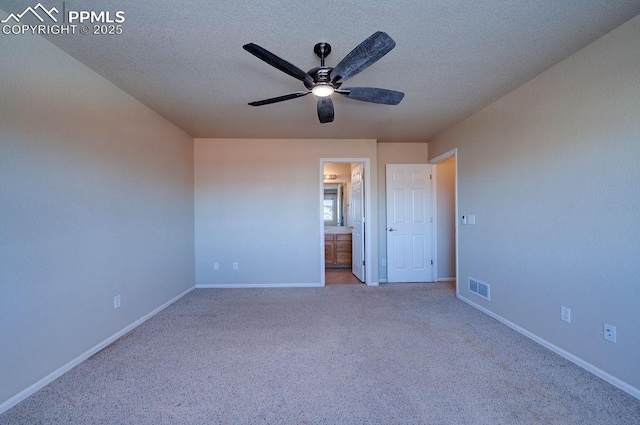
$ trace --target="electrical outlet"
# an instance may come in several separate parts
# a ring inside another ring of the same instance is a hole
[[[613,343],[616,343],[616,326],[604,323],[604,339],[605,339]]]
[[[118,309],[121,305],[121,295],[118,295],[114,296],[114,309]]]
[[[239,267],[238,262],[233,262],[232,266],[233,268],[233,270],[238,270]]]
[[[219,270],[219,264],[218,262],[214,262],[213,265],[213,269],[215,270]]]
[[[469,225],[474,225],[476,224],[475,215],[469,215],[468,217],[468,221]]]
[[[571,322],[571,309],[567,307],[563,306],[561,306],[561,314],[560,316],[561,320],[566,322],[569,323]]]

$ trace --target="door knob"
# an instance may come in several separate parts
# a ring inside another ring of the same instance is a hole
[[[391,228],[388,229],[390,232],[395,231],[398,229]]]

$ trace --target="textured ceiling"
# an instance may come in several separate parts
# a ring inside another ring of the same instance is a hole
[[[423,1],[388,0],[303,2],[297,1],[197,0],[181,3],[167,0],[143,1],[64,1],[65,10],[124,10],[123,35],[91,35],[47,36],[50,41],[194,137],[249,138],[372,138],[384,142],[425,142],[640,13],[640,0],[573,0],[551,1],[484,0],[470,1],[441,0]],[[351,49],[377,30],[385,31],[397,42],[396,48],[368,69],[349,80],[348,86],[382,87],[407,93],[398,107],[364,103],[336,96],[334,123],[319,124],[313,95],[254,108],[246,103],[305,89],[301,82],[273,68],[242,49],[242,45],[252,41],[306,71],[320,64],[312,49],[318,41],[330,42],[332,51],[325,64],[335,66]],[[21,11],[33,2],[0,0],[0,8],[8,13]],[[62,7],[62,1],[42,1],[48,7]]]

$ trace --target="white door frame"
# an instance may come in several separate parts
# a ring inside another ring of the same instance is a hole
[[[365,191],[364,202],[365,224],[364,222],[365,245],[365,284],[369,286],[378,286],[372,279],[372,270],[373,266],[372,257],[372,238],[373,232],[372,228],[371,185],[371,171],[370,158],[320,158],[319,163],[319,200],[318,204],[320,232],[320,253],[321,283],[322,287],[326,285],[325,281],[324,228],[323,212],[324,192],[324,163],[356,163],[364,165],[364,189]]]
[[[454,195],[455,211],[455,262],[456,284],[456,296],[460,296],[459,289],[460,280],[459,269],[459,246],[458,237],[459,233],[458,224],[458,175],[457,152],[457,147],[451,150],[431,159],[428,163],[434,165],[447,159],[454,158],[454,185],[455,191]],[[437,227],[438,223],[437,214],[437,178],[436,167],[434,167],[433,174],[433,200],[434,222],[432,244],[434,252],[433,256],[434,260],[435,272],[437,281],[437,267],[438,263],[437,250]]]

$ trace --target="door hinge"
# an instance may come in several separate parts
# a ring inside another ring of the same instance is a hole
[[[432,174],[430,174],[430,180],[432,180]]]
[[[362,260],[362,266],[365,266],[365,260]]]
[[[433,217],[430,217],[430,223],[433,223]]]
[[[433,260],[432,261],[431,259],[430,264],[433,265]]]

